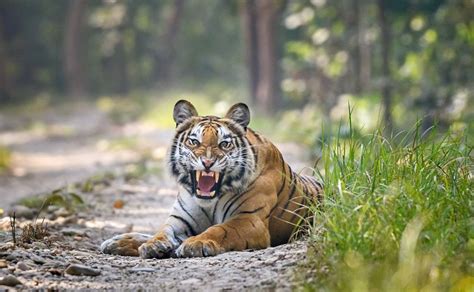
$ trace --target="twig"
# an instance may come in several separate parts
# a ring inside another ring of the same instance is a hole
[[[17,244],[16,237],[16,214],[14,211],[12,216],[10,216],[11,233],[12,233],[14,247],[16,247],[16,242]]]

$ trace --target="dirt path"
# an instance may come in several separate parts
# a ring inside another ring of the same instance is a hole
[[[9,172],[0,176],[0,208],[5,208],[22,197],[54,190],[67,184],[83,180],[95,174],[112,170],[124,165],[138,161],[145,152],[163,153],[172,136],[172,130],[158,130],[141,123],[131,123],[123,125],[117,125],[112,122],[106,113],[100,111],[92,104],[80,104],[72,106],[75,110],[65,109],[52,109],[39,113],[33,113],[27,117],[18,116],[14,113],[0,112],[0,145],[8,147],[12,152],[12,167]]]
[[[115,126],[101,113],[86,107],[86,111],[78,111],[61,116],[57,114],[50,120],[47,115],[43,120],[47,128],[54,129],[54,125],[66,125],[75,134],[45,133],[36,136],[24,131],[9,130],[0,132],[0,139],[14,151],[16,173],[0,177],[1,208],[10,209],[9,205],[20,197],[28,197],[35,193],[47,192],[71,182],[83,182],[63,191],[66,196],[69,191],[80,195],[86,206],[68,209],[51,207],[41,213],[40,218],[44,217],[50,234],[44,239],[26,244],[12,251],[8,217],[0,218],[0,280],[15,278],[22,283],[15,288],[56,288],[60,289],[75,288],[109,289],[168,288],[183,290],[239,290],[243,288],[282,289],[291,290],[294,266],[304,259],[306,253],[304,243],[290,244],[264,250],[227,253],[216,257],[200,259],[181,259],[149,260],[100,254],[97,249],[100,243],[114,234],[132,231],[154,233],[165,220],[176,196],[177,188],[163,169],[163,155],[173,132],[154,129],[141,124]],[[279,146],[287,160],[291,161],[295,169],[301,169],[305,151],[294,144],[280,144]],[[69,274],[68,266],[76,264],[85,265],[94,276],[78,276]],[[133,147],[123,148],[104,147],[103,144],[133,138]],[[18,211],[31,218],[36,213],[24,208]],[[145,151],[150,158],[145,162],[137,163]],[[17,224],[23,227],[30,221],[20,217]],[[105,172],[110,173],[85,180],[92,175]]]

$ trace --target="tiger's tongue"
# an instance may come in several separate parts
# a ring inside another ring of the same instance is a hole
[[[213,186],[214,186],[215,182],[214,177],[212,176],[201,176],[200,181],[199,179],[198,186],[200,191],[206,193],[210,193]]]

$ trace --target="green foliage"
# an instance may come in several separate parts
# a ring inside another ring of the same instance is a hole
[[[11,153],[9,149],[0,145],[0,173],[1,173],[8,169],[11,165]]]
[[[304,100],[311,100],[323,108],[323,114],[334,105],[341,96],[348,94],[365,96],[374,90],[380,90],[382,84],[388,82],[392,93],[392,106],[404,107],[420,119],[429,116],[435,117],[443,128],[469,114],[469,108],[466,104],[466,99],[472,99],[473,93],[472,89],[473,45],[472,2],[464,0],[440,1],[418,1],[408,0],[387,2],[385,16],[390,36],[389,53],[390,79],[383,78],[382,65],[382,34],[377,2],[357,1],[317,1],[293,1],[288,3],[284,19],[284,23],[286,27],[283,60],[283,78],[282,86],[288,106],[300,105]],[[396,128],[403,129],[411,123],[402,116],[394,119]],[[434,121],[428,121],[424,129],[432,125]],[[356,16],[355,10],[359,10],[359,17]],[[380,95],[377,101],[381,101]]]
[[[57,206],[62,207],[71,212],[76,210],[85,206],[85,203],[80,195],[75,192],[67,187],[55,190],[50,193],[43,196],[39,196],[27,197],[19,200],[18,204],[34,209],[38,210],[38,215],[46,208],[49,206]]]
[[[357,290],[445,290],[450,287],[467,288],[469,284],[469,275],[473,274],[472,265],[474,248],[473,215],[472,145],[468,145],[464,135],[447,134],[439,137],[435,131],[421,134],[418,126],[414,129],[387,140],[379,132],[360,138],[355,138],[353,128],[349,125],[350,133],[348,139],[335,138],[324,145],[322,158],[325,198],[322,208],[313,207],[314,225],[311,230],[309,258],[306,290],[324,289],[352,291]]]

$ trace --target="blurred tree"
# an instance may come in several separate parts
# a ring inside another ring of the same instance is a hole
[[[281,13],[281,2],[272,0],[261,0],[256,2],[256,16],[258,46],[256,46],[258,51],[258,69],[259,77],[257,78],[256,95],[256,105],[258,110],[263,113],[268,114],[275,112],[279,108],[281,95],[280,91],[278,73],[278,57],[277,59],[278,49],[277,47],[278,41],[276,36],[279,17]]]
[[[8,60],[6,44],[5,39],[4,41],[3,25],[0,25],[0,102],[2,101],[9,100],[11,95],[11,82],[7,70],[8,65],[7,64]],[[0,17],[0,23],[2,24],[4,18]]]
[[[64,68],[68,93],[71,96],[75,98],[85,96],[85,84],[83,66],[83,31],[84,17],[87,0],[71,0],[69,3],[64,34]]]
[[[360,103],[386,106],[385,122],[396,129],[408,125],[420,117],[426,117],[423,127],[427,128],[436,122],[448,126],[465,115],[473,96],[474,30],[472,15],[474,4],[471,0],[402,0],[398,1],[346,0],[303,0],[295,1],[273,0],[205,0],[170,0],[156,1],[152,0],[94,1],[79,0],[61,1],[1,0],[0,6],[0,102],[22,101],[32,98],[59,98],[64,94],[83,95],[86,88],[91,97],[101,94],[127,95],[138,90],[147,90],[158,86],[212,87],[212,98],[229,98],[248,81],[250,101],[262,112],[271,113],[282,108],[300,108],[308,103],[315,103],[327,121],[347,97]]]
[[[383,118],[384,120],[384,128],[387,133],[391,134],[393,129],[392,114],[391,115],[392,105],[392,82],[390,70],[391,44],[390,24],[388,19],[388,15],[385,0],[378,0],[377,4],[378,8],[379,23],[381,36],[381,53],[382,67],[381,71],[382,77],[381,91],[382,95],[382,101],[384,108]]]
[[[181,21],[182,13],[184,4],[184,0],[173,0],[171,11],[167,17],[165,27],[164,33],[159,42],[156,58],[155,69],[158,80],[165,83],[172,82],[174,78],[172,78],[176,73],[175,62],[177,46],[176,45],[176,39]]]
[[[245,51],[246,63],[248,70],[248,79],[250,90],[250,97],[252,105],[257,103],[257,89],[259,82],[259,71],[258,54],[259,50],[258,46],[257,25],[257,19],[256,2],[253,0],[245,0],[241,6],[241,11],[242,29],[244,33],[245,47]]]

